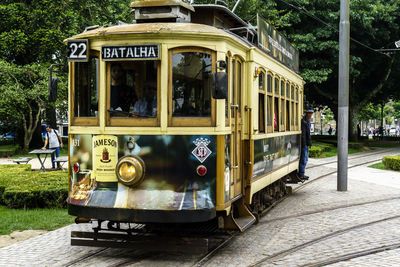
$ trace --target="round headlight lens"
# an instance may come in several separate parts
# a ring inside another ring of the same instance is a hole
[[[133,186],[138,184],[143,180],[145,172],[145,167],[144,163],[142,159],[136,156],[123,156],[119,161],[117,165],[116,172],[119,181],[123,184],[129,186]]]

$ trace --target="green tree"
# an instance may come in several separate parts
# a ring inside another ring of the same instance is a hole
[[[400,93],[396,87],[399,82],[399,68],[400,62],[397,55],[388,56],[371,50],[367,47],[380,48],[392,43],[399,38],[399,0],[375,0],[371,1],[365,0],[354,0],[350,2],[351,37],[362,42],[366,46],[351,42],[350,71],[350,137],[355,140],[357,136],[357,116],[361,109],[370,102],[377,104],[385,101],[390,97],[397,97]],[[289,10],[291,27],[281,27],[280,30],[286,32],[289,38],[300,51],[300,69],[302,77],[306,80],[305,91],[307,99],[321,105],[329,105],[337,114],[338,62],[338,50],[339,0],[328,0],[324,1],[312,0],[298,0],[289,2],[294,5],[285,4],[289,1],[277,1],[277,8]],[[300,10],[293,6],[301,6]]]
[[[76,0],[64,1],[36,0],[28,1],[0,1],[0,41],[1,79],[2,96],[0,118],[0,125],[9,130],[22,131],[24,136],[18,136],[24,144],[26,150],[33,133],[40,121],[40,116],[47,98],[48,74],[47,70],[51,64],[60,63],[66,67],[66,47],[63,41],[67,38],[83,31],[87,26],[94,25],[116,24],[119,20],[128,22],[132,21],[131,10],[129,6],[130,0]],[[67,71],[57,74],[59,81],[58,99],[55,106],[62,115],[66,117],[67,105]],[[18,89],[19,94],[25,96],[14,103],[19,103],[23,108],[13,104],[15,97],[11,89]],[[23,124],[19,123],[21,119],[25,120]],[[37,92],[35,97],[30,93]],[[6,101],[5,97],[9,97],[10,101]]]
[[[28,150],[32,136],[39,122],[41,112],[46,103],[47,91],[48,72],[46,68],[37,63],[29,65],[21,66],[1,60],[0,61],[0,118],[9,125],[16,125],[17,121],[24,131],[23,142],[23,146],[24,150]]]
[[[324,125],[325,124],[329,124],[333,119],[334,121],[334,115],[333,111],[329,108],[325,108],[323,111],[324,116],[322,121]]]

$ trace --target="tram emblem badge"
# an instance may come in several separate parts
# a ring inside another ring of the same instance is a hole
[[[205,138],[198,138],[193,142],[196,146],[196,147],[192,152],[193,155],[202,163],[211,155],[212,151],[207,147],[208,145],[211,141]]]
[[[107,148],[104,148],[102,154],[102,159],[100,161],[104,163],[108,163],[112,160],[110,159],[109,158],[109,153]]]

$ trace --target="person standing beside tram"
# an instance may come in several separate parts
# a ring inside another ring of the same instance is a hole
[[[51,154],[51,158],[52,166],[53,170],[55,167],[55,157],[59,157],[60,153],[60,146],[62,149],[63,145],[62,139],[58,133],[57,130],[53,129],[52,128],[48,123],[46,126],[46,130],[47,132],[45,136],[44,147],[43,145],[42,149],[46,149],[47,144],[49,144],[49,149],[55,149],[56,151]],[[60,164],[61,163],[57,162],[57,168],[60,168]]]
[[[313,114],[313,110],[312,108],[308,108],[305,115],[304,116],[301,121],[301,152],[299,166],[299,171],[298,176],[302,181],[310,179],[308,178],[310,177],[305,175],[305,170],[308,160],[309,151],[309,147],[312,145],[310,129],[311,125],[310,121]]]

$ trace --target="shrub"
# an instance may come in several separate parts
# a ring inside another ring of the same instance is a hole
[[[363,143],[353,142],[348,142],[348,148],[351,149],[362,149],[363,145]]]
[[[313,146],[309,148],[309,157],[316,158],[320,157],[323,151],[323,148],[321,147]]]
[[[47,207],[51,208],[56,207],[66,207],[67,190],[68,186],[67,171],[56,171],[44,173],[43,172],[31,171],[30,164],[24,165],[0,165],[0,203],[10,208],[43,208]]]
[[[400,170],[400,155],[396,155],[398,156],[385,156],[382,161],[386,168],[394,170]]]
[[[0,147],[0,157],[9,157],[15,154],[19,147],[18,145],[3,145],[1,146]]]

